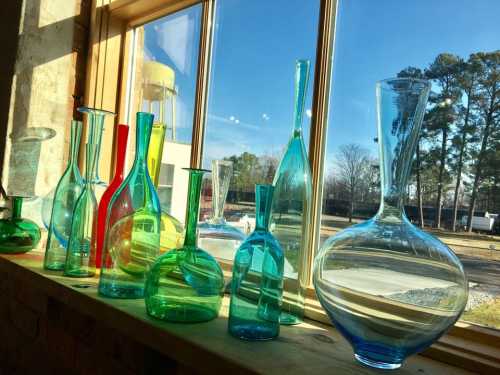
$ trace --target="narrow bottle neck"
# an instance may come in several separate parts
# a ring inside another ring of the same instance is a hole
[[[306,94],[309,75],[309,68],[310,62],[307,60],[299,60],[296,62],[295,83],[294,108],[294,136],[302,134],[302,125]]]
[[[255,230],[260,231],[268,231],[269,229],[270,214],[271,210],[274,187],[271,185],[256,185],[256,224]]]
[[[127,125],[120,124],[118,126],[117,147],[116,152],[116,156],[115,175],[114,173],[115,178],[123,179],[127,143],[129,128]]]
[[[78,155],[81,136],[82,122],[73,120],[71,124],[70,145],[70,150],[69,165],[76,166],[78,162]]]
[[[13,197],[12,208],[12,219],[20,219],[21,217],[22,208],[23,198],[21,197]]]
[[[188,199],[188,203],[186,215],[186,232],[184,245],[191,248],[197,246],[197,226],[199,209],[199,205],[203,175],[203,171],[197,170],[190,170],[189,182]]]
[[[213,213],[212,222],[216,224],[224,223],[224,208],[229,188],[230,181],[232,174],[232,163],[227,161],[215,160],[212,163],[212,203]]]
[[[152,128],[153,124],[153,120],[154,116],[152,114],[141,112],[137,113],[136,128],[136,149],[134,165],[147,167],[147,161],[148,151]]]

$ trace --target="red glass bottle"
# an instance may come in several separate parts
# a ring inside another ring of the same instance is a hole
[[[103,244],[105,237],[106,219],[108,206],[113,195],[124,179],[124,167],[128,135],[129,131],[129,126],[124,124],[119,124],[117,128],[116,162],[115,171],[113,179],[106,190],[103,194],[99,203],[98,210],[98,214],[96,232],[93,237],[92,245],[96,247],[96,267],[100,268],[101,264]]]

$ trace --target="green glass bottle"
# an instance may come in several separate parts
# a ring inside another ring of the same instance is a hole
[[[202,179],[204,171],[199,169],[188,169],[190,173],[189,181],[188,204],[186,215],[186,233],[183,247],[169,251],[158,258],[147,275],[145,290],[145,301],[148,314],[159,319],[176,322],[201,322],[217,318],[221,305],[224,287],[224,280],[221,267],[211,255],[197,246],[197,225]]]
[[[41,237],[40,230],[36,223],[28,219],[24,219],[21,217],[23,197],[15,196],[12,199],[12,214],[10,218],[0,220],[0,253],[7,254],[25,253],[36,247]]]
[[[312,198],[312,187],[310,167],[302,133],[302,122],[309,71],[309,60],[298,60],[296,64],[294,124],[293,132],[284,155],[281,160],[275,176],[273,184],[275,188],[271,217],[271,231],[281,244],[285,257],[285,289],[283,295],[282,313],[280,319],[280,324],[297,324],[301,322],[304,314],[305,294],[308,278],[306,267],[307,246],[309,241],[308,236],[310,213],[310,206]]]
[[[58,183],[54,192],[46,247],[44,259],[44,268],[50,270],[63,270],[66,259],[66,252],[67,240],[63,242],[58,238],[68,238],[70,237],[73,214],[77,199],[80,195],[83,188],[83,180],[78,165],[78,157],[82,128],[82,122],[73,120],[71,124],[70,141],[70,152],[68,165]]]
[[[87,143],[86,148],[86,162],[85,185],[76,203],[73,215],[70,237],[66,254],[66,259],[64,269],[64,275],[72,277],[92,277],[95,273],[95,247],[91,246],[92,234],[97,223],[97,203],[94,191],[91,177],[96,166],[97,154],[97,144]]]
[[[136,147],[135,160],[131,170],[112,197],[109,205],[106,222],[106,233],[104,244],[100,278],[98,291],[101,295],[113,298],[142,298],[144,294],[144,285],[146,273],[153,262],[159,255],[160,239],[160,215],[161,211],[158,196],[151,180],[147,165],[147,156],[154,116],[150,113],[138,112],[136,123]]]

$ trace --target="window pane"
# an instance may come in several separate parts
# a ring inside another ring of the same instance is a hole
[[[474,98],[470,110],[469,126],[462,141],[468,96],[459,78],[463,77],[465,66],[461,62],[471,61],[470,54],[496,52],[496,57],[490,55],[490,60],[497,72],[500,67],[499,45],[500,25],[497,21],[500,5],[497,1],[487,0],[472,2],[464,0],[449,0],[437,2],[431,0],[407,2],[404,7],[396,7],[394,1],[340,0],[337,29],[332,91],[324,177],[321,242],[349,225],[351,215],[353,224],[370,218],[377,212],[380,198],[375,103],[375,83],[379,80],[396,76],[407,68],[406,73],[421,73],[432,80],[432,94],[420,144],[420,167],[415,163],[409,183],[406,205],[406,212],[413,224],[420,225],[416,171],[420,172],[424,230],[431,232],[455,251],[463,263],[470,281],[469,305],[462,319],[500,328],[500,252],[499,222],[495,214],[500,213],[500,169],[498,165],[500,159],[497,122],[481,156],[481,145],[483,140],[486,120],[481,96]],[[484,160],[479,177],[472,234],[464,230],[477,171],[477,161],[480,157]],[[362,167],[353,190],[345,177],[347,173],[342,167],[342,157],[347,154],[354,156],[355,164]],[[431,120],[432,110],[445,112],[451,116],[436,128]],[[450,76],[449,89],[438,68],[457,61]],[[456,195],[457,219],[453,232],[453,211]],[[441,187],[441,214],[437,216],[439,188]],[[494,110],[495,116],[500,116],[500,106]],[[500,80],[498,75],[490,78]],[[500,92],[495,100],[500,101]]]
[[[272,183],[275,171],[292,132],[295,61],[300,58],[312,61],[308,95],[306,99],[306,115],[310,115],[319,5],[319,1],[282,0],[276,1],[221,0],[217,2],[214,47],[207,119],[204,144],[203,167],[210,169],[212,160],[225,159],[233,161],[233,175],[231,179],[224,215],[229,224],[247,232],[252,231],[255,224],[255,202],[254,191],[256,183]],[[221,241],[215,246],[204,244],[215,255],[232,261],[235,249],[231,243]],[[203,212],[207,215],[212,203],[211,188],[206,188],[202,203]],[[309,139],[309,116],[304,116],[304,132],[306,145]]]
[[[169,189],[160,189],[162,209],[183,222],[187,197],[188,173],[181,168],[189,167],[190,161],[192,134],[200,28],[201,4],[186,9],[153,21],[135,29],[134,75],[131,87],[132,92],[129,115],[129,121],[132,127],[129,138],[130,153],[128,161],[130,167],[133,161],[135,136],[135,112],[140,111],[155,113],[155,124],[162,124],[165,128],[165,138],[160,169],[159,185],[170,185]],[[175,180],[175,186],[171,183]]]

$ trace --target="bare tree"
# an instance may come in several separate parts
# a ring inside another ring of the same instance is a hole
[[[365,175],[365,170],[370,167],[370,164],[368,156],[368,151],[359,145],[357,144],[348,144],[340,147],[336,162],[338,170],[338,174],[339,178],[346,187],[349,193],[350,208],[349,209],[349,222],[352,222],[352,220],[354,209],[354,204],[356,192],[358,188],[361,184]]]

